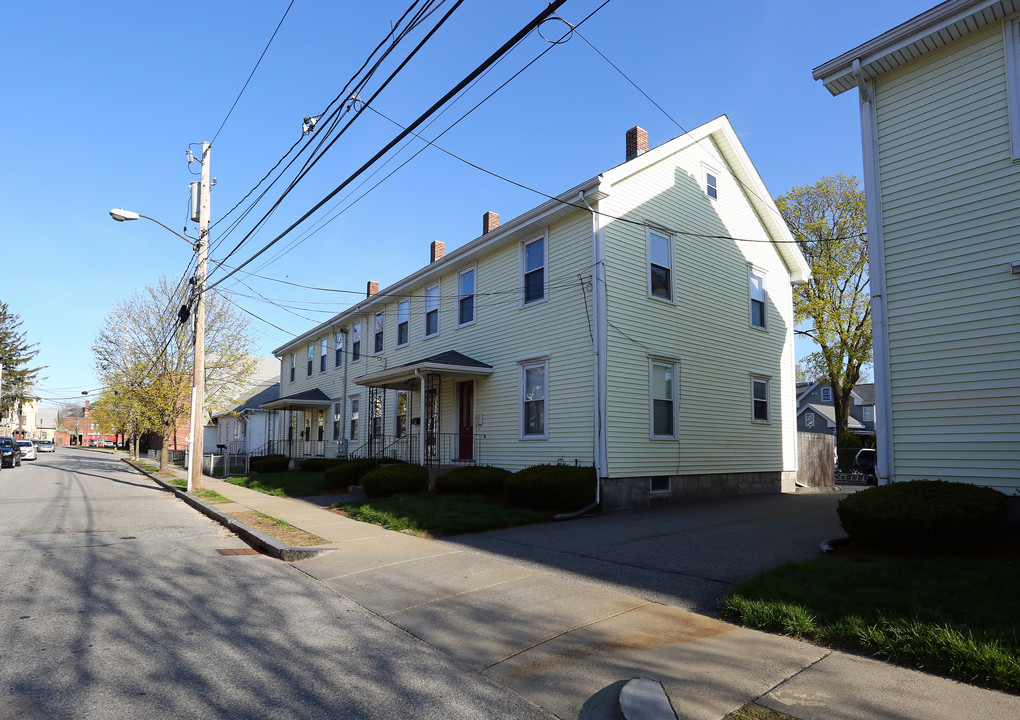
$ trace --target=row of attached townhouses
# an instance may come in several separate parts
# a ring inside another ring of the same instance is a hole
[[[627,132],[626,161],[501,225],[495,213],[485,213],[482,235],[446,254],[444,242],[432,242],[429,265],[381,290],[371,281],[364,300],[274,350],[281,361],[280,398],[260,406],[279,414],[266,446],[293,456],[389,456],[430,465],[488,464],[514,470],[544,462],[595,466],[603,508],[636,507],[683,497],[790,490],[794,485],[796,466],[796,396],[792,284],[807,281],[810,270],[726,117],[651,149],[641,127]]]

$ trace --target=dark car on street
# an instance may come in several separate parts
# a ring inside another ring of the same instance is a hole
[[[15,467],[21,465],[22,457],[21,449],[13,437],[0,437],[0,466],[7,467]]]

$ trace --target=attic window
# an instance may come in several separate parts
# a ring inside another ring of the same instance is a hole
[[[832,402],[832,392],[831,387],[821,387],[820,390],[820,396],[821,402],[830,403]]]
[[[706,195],[710,198],[714,200],[718,199],[718,177],[715,171],[706,169],[705,176]]]

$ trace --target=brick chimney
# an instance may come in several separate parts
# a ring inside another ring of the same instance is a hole
[[[648,133],[642,127],[636,126],[627,131],[626,136],[626,160],[629,161],[648,151]]]
[[[487,211],[483,216],[483,234],[486,234],[491,231],[496,229],[499,225],[499,214],[490,211]]]
[[[443,258],[445,255],[445,243],[441,241],[433,241],[430,246],[430,263],[433,263],[438,260]]]
[[[367,281],[366,297],[370,297],[378,293],[379,289],[378,281]]]

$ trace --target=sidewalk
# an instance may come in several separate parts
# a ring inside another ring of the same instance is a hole
[[[644,675],[662,684],[679,719],[717,720],[751,700],[803,720],[958,720],[969,718],[1013,720],[1020,716],[1020,698],[979,688],[795,640],[741,628],[717,620],[547,572],[534,571],[451,543],[418,538],[348,519],[306,500],[274,497],[204,476],[202,485],[232,500],[214,508],[225,515],[253,510],[278,518],[329,541],[316,555],[293,565],[373,613],[562,718],[617,718],[619,690],[631,678]]]

